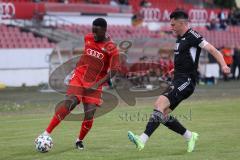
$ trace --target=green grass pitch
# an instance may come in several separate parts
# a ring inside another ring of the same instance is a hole
[[[123,102],[115,109],[107,114],[96,119],[92,129],[87,136],[84,142],[86,148],[82,151],[74,149],[74,143],[79,131],[81,123],[80,121],[69,122],[65,121],[53,131],[52,137],[54,142],[54,148],[48,153],[38,153],[34,147],[34,140],[44,129],[47,125],[53,113],[53,105],[63,96],[53,93],[40,93],[35,91],[35,89],[9,89],[0,91],[0,160],[78,160],[101,160],[99,159],[110,160],[116,159],[123,160],[134,160],[132,159],[155,160],[157,159],[164,160],[227,160],[239,159],[240,155],[240,117],[240,82],[231,82],[229,83],[220,83],[215,86],[199,86],[191,98],[183,102],[173,113],[190,130],[198,132],[200,136],[194,153],[186,153],[186,142],[182,137],[170,131],[165,126],[160,126],[150,139],[142,151],[137,151],[134,145],[129,142],[127,136],[127,131],[130,130],[139,135],[145,128],[149,115],[152,111],[152,106],[155,98],[139,99],[136,106],[128,106]]]

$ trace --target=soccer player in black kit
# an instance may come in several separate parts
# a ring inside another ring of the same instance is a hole
[[[173,86],[171,90],[159,96],[154,105],[154,109],[152,114],[147,124],[144,132],[139,136],[130,131],[128,132],[128,136],[129,140],[135,144],[138,150],[142,150],[145,144],[154,131],[158,128],[160,124],[164,125],[174,132],[183,136],[187,141],[187,152],[192,152],[194,149],[196,141],[198,138],[198,133],[192,132],[188,130],[174,117],[169,114],[178,106],[180,102],[189,97],[194,91],[196,85],[197,71],[199,58],[201,50],[205,50],[212,55],[217,61],[220,65],[223,72],[227,74],[230,73],[230,68],[226,64],[221,53],[212,45],[206,41],[203,37],[193,30],[188,26],[188,14],[181,10],[177,10],[172,12],[170,16],[170,22],[172,29],[177,36],[176,44],[174,50],[174,78],[172,82]]]

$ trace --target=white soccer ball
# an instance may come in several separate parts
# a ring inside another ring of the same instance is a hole
[[[42,153],[48,152],[53,146],[53,141],[51,137],[46,135],[41,135],[35,140],[35,144],[36,150]]]

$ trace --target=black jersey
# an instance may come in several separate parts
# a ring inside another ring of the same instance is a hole
[[[200,54],[202,49],[207,43],[208,42],[204,40],[204,38],[195,31],[191,29],[190,29],[182,36],[177,38],[176,43],[174,50],[174,65],[175,67],[174,72],[174,76],[175,78],[185,76],[190,76],[190,77],[195,79],[197,71],[198,63]]]

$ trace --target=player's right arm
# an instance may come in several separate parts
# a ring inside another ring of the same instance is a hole
[[[217,61],[220,65],[222,70],[225,74],[229,74],[230,73],[230,69],[227,65],[222,55],[214,46],[209,43],[207,44],[202,48],[205,50],[213,56]]]

